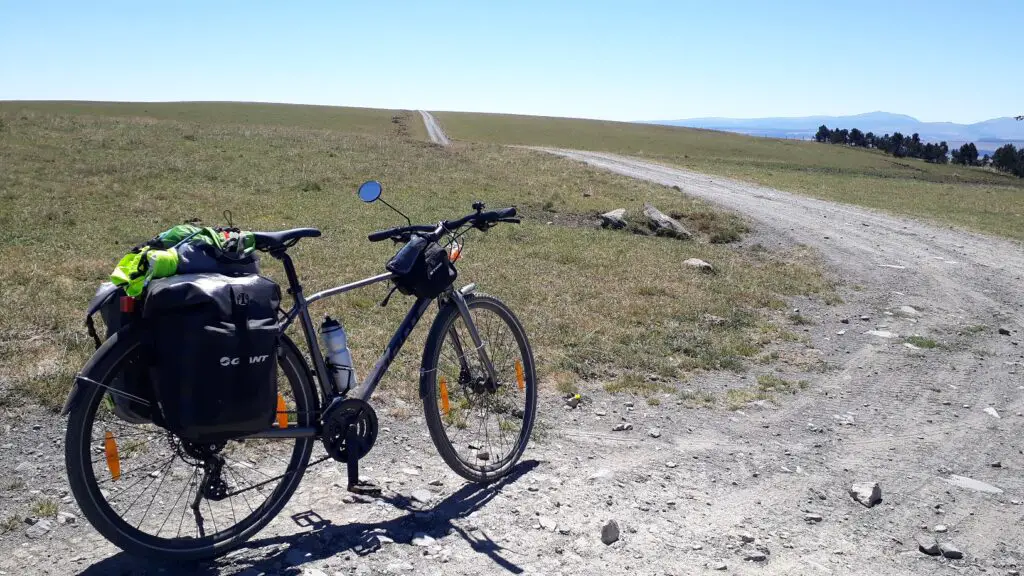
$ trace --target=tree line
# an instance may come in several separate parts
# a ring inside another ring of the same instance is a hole
[[[987,153],[979,159],[979,151],[974,143],[965,143],[958,149],[951,150],[945,140],[937,144],[922,142],[918,132],[906,137],[898,131],[891,135],[887,133],[881,136],[876,135],[872,132],[865,133],[858,129],[830,129],[825,125],[821,125],[815,135],[815,141],[823,143],[840,144],[881,150],[898,158],[907,157],[922,159],[927,162],[941,164],[951,163],[972,166],[991,166],[999,170],[1024,178],[1024,147],[1018,150],[1013,144],[1006,144],[995,151],[991,158]]]

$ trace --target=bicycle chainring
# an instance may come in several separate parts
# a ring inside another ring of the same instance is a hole
[[[347,462],[350,450],[354,450],[357,459],[361,459],[369,453],[375,443],[378,433],[378,420],[374,410],[368,403],[360,399],[348,398],[328,408],[323,417],[323,426],[322,441],[327,452],[332,458],[340,462]],[[355,440],[350,447],[348,440],[350,427],[353,428]]]

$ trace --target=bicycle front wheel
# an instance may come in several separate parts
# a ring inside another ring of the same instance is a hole
[[[432,439],[441,456],[453,471],[473,482],[491,482],[505,476],[520,459],[526,448],[536,416],[537,394],[534,358],[523,326],[510,309],[498,299],[488,295],[478,294],[465,297],[474,324],[483,342],[483,347],[494,368],[497,381],[491,382],[468,328],[455,305],[445,306],[434,321],[425,346],[421,369],[421,391],[427,425]]]
[[[139,362],[143,351],[142,333],[128,329],[112,336],[82,370],[84,388],[70,414],[66,436],[66,463],[70,486],[84,516],[104,537],[125,551],[146,558],[180,562],[211,558],[225,553],[254,535],[280,511],[298,486],[311,455],[312,438],[268,439],[243,439],[199,447],[144,419],[126,419],[118,415],[110,391],[133,362]],[[279,394],[285,410],[279,409],[279,425],[285,417],[289,426],[312,426],[317,403],[306,365],[293,343],[283,336],[278,361]],[[210,470],[211,455],[219,463],[214,471]]]

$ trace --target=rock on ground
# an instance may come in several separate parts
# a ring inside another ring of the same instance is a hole
[[[952,559],[958,559],[963,558],[963,553],[957,546],[950,542],[946,542],[939,545],[939,550],[944,557]]]
[[[657,236],[664,236],[682,239],[689,239],[693,235],[676,220],[664,214],[652,205],[644,202],[643,212],[648,222],[649,226]]]
[[[916,538],[916,541],[920,551],[925,554],[932,556],[936,556],[940,554],[940,550],[937,541],[932,536],[921,535]]]
[[[434,544],[436,541],[434,538],[424,533],[416,533],[412,539],[411,542],[413,545],[421,547],[428,547]]]
[[[851,497],[856,501],[869,508],[881,502],[881,491],[879,483],[875,482],[854,483],[850,491]]]
[[[601,540],[604,544],[609,545],[617,541],[620,535],[620,531],[618,523],[614,520],[609,520],[603,525],[601,532]]]
[[[997,487],[981,481],[970,478],[957,475],[952,475],[945,481],[955,486],[981,492],[995,494],[1002,494],[1003,490]]]
[[[602,227],[609,227],[613,229],[624,229],[627,225],[625,218],[626,210],[621,208],[620,209],[616,209],[600,215],[601,223]]]
[[[411,494],[411,499],[422,504],[429,504],[434,498],[433,493],[428,490],[424,489],[416,489]]]
[[[39,520],[26,530],[26,535],[30,538],[40,538],[49,532],[53,527],[53,522],[49,519],[44,519]]]
[[[696,258],[689,258],[682,263],[686,266],[689,266],[708,273],[714,272],[713,266],[709,263],[703,260]]]

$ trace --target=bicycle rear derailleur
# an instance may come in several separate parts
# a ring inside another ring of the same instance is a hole
[[[327,452],[333,459],[347,464],[349,491],[358,493],[379,494],[380,489],[372,484],[360,481],[358,473],[358,460],[370,453],[378,434],[378,421],[374,410],[366,401],[353,398],[334,401],[324,412],[323,421],[322,441]]]

